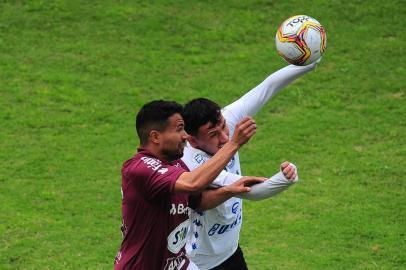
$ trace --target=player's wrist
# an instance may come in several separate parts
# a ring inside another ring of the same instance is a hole
[[[236,152],[237,152],[242,145],[239,141],[230,140],[221,148],[224,148],[229,151]]]

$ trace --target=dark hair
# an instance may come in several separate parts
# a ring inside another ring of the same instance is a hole
[[[151,130],[164,131],[168,124],[168,118],[176,113],[183,114],[183,107],[178,103],[173,101],[155,100],[145,104],[145,105],[141,108],[136,117],[136,129],[141,145],[145,145],[148,140],[149,133]]]
[[[185,129],[187,133],[193,136],[196,136],[199,128],[209,122],[210,122],[214,125],[218,124],[221,118],[221,110],[220,106],[216,103],[212,101],[205,98],[197,98],[185,104],[184,109],[183,116],[185,123]]]

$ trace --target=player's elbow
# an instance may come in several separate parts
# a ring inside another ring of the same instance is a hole
[[[193,182],[191,183],[187,183],[185,186],[185,188],[186,192],[191,193],[196,193],[202,191],[204,188],[201,184]]]
[[[180,177],[176,182],[176,186],[175,184],[176,189],[178,192],[189,193],[197,193],[201,191],[205,188],[198,179],[192,179],[188,177]]]

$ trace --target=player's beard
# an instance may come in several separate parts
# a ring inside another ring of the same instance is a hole
[[[183,157],[183,151],[186,144],[186,141],[181,142],[183,143],[178,144],[178,145],[176,149],[162,149],[162,153],[166,158],[169,161],[171,161],[179,159]]]

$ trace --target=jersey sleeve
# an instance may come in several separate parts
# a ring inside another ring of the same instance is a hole
[[[210,185],[212,187],[216,187],[214,188],[225,186],[232,184],[240,179],[242,176],[237,174],[231,173],[224,170],[223,170]]]
[[[170,166],[162,166],[157,170],[151,173],[149,180],[145,185],[145,195],[149,198],[153,200],[160,197],[166,196],[171,193],[173,193],[174,187],[177,180],[182,173],[186,172],[186,170],[180,167]]]
[[[306,66],[300,66],[290,65],[279,70],[267,77],[264,81],[248,92],[239,99],[225,107],[221,112],[227,121],[229,127],[234,127],[244,116],[254,116],[263,106],[286,86],[316,67],[317,62]]]
[[[244,199],[256,201],[266,199],[274,196],[282,192],[298,181],[298,177],[294,180],[290,180],[285,177],[282,172],[279,172],[266,181],[252,186],[250,192],[245,193],[237,195],[237,197]]]

